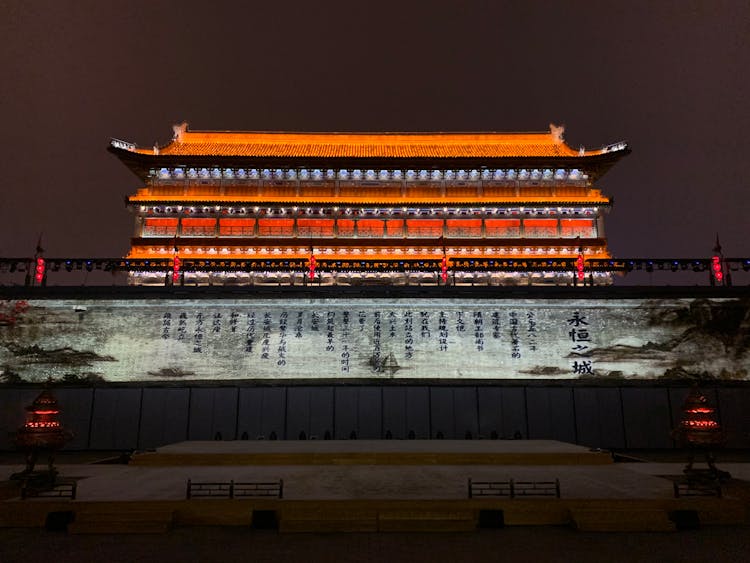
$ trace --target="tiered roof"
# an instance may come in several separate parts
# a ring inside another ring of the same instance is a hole
[[[193,132],[178,128],[174,138],[167,146],[158,149],[158,154],[165,155],[198,156],[220,156],[318,158],[500,158],[515,157],[567,157],[602,155],[605,149],[590,151],[577,151],[565,144],[560,133],[549,132],[539,133],[303,133],[281,132],[221,132],[205,131]],[[153,149],[134,149],[139,154],[155,154]]]
[[[594,150],[572,149],[563,139],[563,128],[551,125],[548,132],[524,133],[479,132],[475,133],[333,133],[198,131],[189,131],[187,123],[174,126],[174,137],[166,146],[141,147],[129,142],[113,139],[108,149],[144,181],[154,168],[189,165],[204,166],[297,166],[317,168],[327,167],[383,167],[394,166],[429,168],[445,166],[452,168],[471,168],[479,166],[542,168],[578,168],[586,171],[591,180],[596,180],[623,156],[630,152],[626,143],[618,143]]]

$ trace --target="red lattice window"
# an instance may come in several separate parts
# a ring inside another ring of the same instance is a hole
[[[520,237],[520,227],[521,223],[520,219],[485,219],[485,232],[487,237],[492,237],[515,238]]]
[[[449,219],[446,221],[447,225],[448,236],[455,237],[477,237],[481,236],[481,231],[482,219]]]
[[[403,234],[404,221],[401,219],[390,219],[386,221],[386,231],[388,236],[402,236]]]
[[[321,219],[301,218],[297,220],[298,236],[303,237],[313,236],[322,237],[332,237],[334,233],[334,219]]]
[[[361,219],[358,221],[357,228],[358,236],[363,237],[383,237],[385,224],[383,220],[375,219]]]
[[[439,237],[443,235],[443,220],[439,219],[411,219],[407,221],[407,228],[409,237]]]
[[[293,236],[294,219],[258,219],[258,236]]]
[[[525,219],[523,224],[524,226],[524,236],[531,238],[553,238],[558,236],[557,219]]]
[[[219,219],[219,232],[220,236],[252,236],[254,232],[255,219]]]
[[[337,224],[338,236],[354,236],[354,221],[350,219],[338,219]]]
[[[596,235],[595,223],[593,220],[585,219],[561,219],[561,236],[566,237],[571,237],[594,238]]]
[[[177,231],[178,219],[176,218],[146,218],[144,221],[142,231],[142,236],[147,237],[170,236],[175,236]]]
[[[192,237],[197,236],[199,237],[214,236],[216,231],[216,218],[184,218],[182,221],[182,237]]]

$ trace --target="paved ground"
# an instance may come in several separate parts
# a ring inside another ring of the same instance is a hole
[[[264,454],[299,453],[299,454],[334,453],[451,453],[467,454],[476,453],[548,454],[569,453],[586,454],[591,451],[588,447],[552,440],[302,440],[228,440],[226,441],[186,441],[159,447],[155,452],[169,454],[195,453],[220,454],[235,454],[239,453]]]
[[[30,561],[131,563],[138,562],[275,562],[370,562],[375,563],[407,561],[413,563],[424,561],[458,563],[487,561],[604,563],[635,562],[681,562],[700,563],[747,562],[750,558],[750,527],[706,528],[690,532],[607,534],[578,532],[568,528],[546,527],[516,527],[472,533],[312,534],[284,534],[229,528],[180,528],[163,535],[80,536],[26,529],[0,529],[0,560],[4,563],[26,563]]]
[[[672,482],[662,477],[682,474],[684,463],[627,463],[584,465],[288,465],[149,466],[91,463],[103,457],[75,455],[61,456],[57,464],[62,477],[78,479],[77,499],[81,501],[180,500],[185,498],[185,485],[188,479],[195,481],[269,481],[284,480],[284,498],[290,499],[466,499],[467,480],[484,481],[520,480],[527,481],[548,481],[560,478],[562,496],[566,498],[637,499],[673,498]],[[281,453],[286,452],[451,452],[466,453],[479,452],[588,453],[588,448],[554,441],[412,441],[262,441],[186,442],[162,447],[157,451],[167,453],[200,452],[222,453],[245,452]],[[730,472],[735,479],[750,481],[750,463],[723,463],[721,468]],[[13,473],[22,470],[22,465],[0,465],[0,480],[6,479]]]
[[[501,481],[513,478],[518,481],[549,481],[559,477],[562,497],[586,499],[648,499],[673,497],[672,481],[663,476],[681,476],[683,463],[630,463],[621,464],[583,466],[563,465],[559,466],[417,465],[395,466],[372,465],[316,466],[287,465],[273,466],[193,466],[143,467],[123,465],[100,465],[82,464],[58,465],[61,477],[78,480],[77,500],[82,501],[180,500],[185,499],[185,487],[187,480],[210,482],[225,481],[256,482],[284,480],[284,498],[290,499],[466,499],[467,481]],[[722,469],[729,471],[735,479],[750,481],[750,464],[729,463],[720,465]],[[22,466],[0,465],[0,480],[6,480],[11,474],[22,470]]]
[[[129,563],[138,561],[221,562],[245,561],[260,562],[348,562],[481,562],[485,561],[620,562],[750,562],[750,525],[664,533],[585,533],[565,527],[514,527],[465,533],[293,534],[238,528],[177,528],[163,535],[75,535],[35,529],[0,529],[0,563],[37,561]],[[681,474],[682,457],[650,455],[657,463],[622,463],[606,466],[337,466],[315,467],[296,466],[232,467],[142,467],[91,463],[112,456],[99,453],[62,454],[58,466],[64,476],[89,477],[79,482],[80,500],[125,499],[141,486],[148,498],[183,499],[185,478],[245,478],[250,470],[254,479],[283,477],[288,498],[397,497],[425,498],[440,490],[443,498],[465,498],[466,477],[502,479],[522,475],[536,480],[559,475],[564,496],[612,498],[670,497],[672,493],[670,481],[657,476]],[[750,479],[750,463],[722,463],[718,466],[729,471],[744,487]],[[16,457],[0,458],[0,479],[21,468]],[[741,455],[735,461],[749,461]]]
[[[511,479],[530,481],[549,481],[559,477],[563,496],[567,498],[673,498],[672,484],[669,480],[653,476],[642,466],[635,471],[621,465],[595,466],[421,466],[383,466],[361,465],[333,466],[262,466],[136,467],[121,465],[58,465],[61,477],[78,479],[77,499],[81,501],[184,500],[186,480],[210,482],[235,480],[256,482],[284,480],[284,498],[291,499],[465,499],[469,477],[476,481],[498,481]],[[664,464],[657,467],[657,475],[675,475],[680,473],[681,465]],[[12,472],[21,470],[21,466],[0,466],[0,479],[7,479]]]

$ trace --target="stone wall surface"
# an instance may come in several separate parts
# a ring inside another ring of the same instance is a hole
[[[51,380],[63,410],[63,422],[76,434],[68,449],[145,450],[184,440],[285,439],[533,438],[562,440],[602,448],[673,448],[670,432],[680,420],[682,403],[692,383],[700,381],[710,402],[716,406],[730,447],[750,446],[750,299],[745,296],[712,297],[698,292],[693,296],[579,298],[495,297],[389,298],[309,295],[301,298],[215,297],[68,298],[6,299],[0,305],[0,450],[12,449],[12,434],[23,422],[25,409],[46,381]]]
[[[49,378],[71,382],[104,381],[114,383],[181,381],[239,382],[342,381],[445,380],[464,382],[475,380],[601,380],[696,379],[747,380],[750,367],[750,298],[603,299],[487,299],[451,298],[435,299],[202,299],[56,299],[3,302],[4,308],[14,313],[0,324],[0,377],[6,382],[43,382]]]
[[[376,385],[355,386],[307,385],[301,386],[69,388],[53,389],[59,400],[64,425],[76,435],[67,448],[72,450],[89,449],[116,450],[149,449],[185,440],[284,439],[466,439],[521,438],[557,440],[610,449],[675,448],[670,432],[682,417],[682,400],[689,387],[498,386]],[[710,403],[715,406],[728,438],[727,447],[750,448],[750,388],[725,386],[718,388],[702,388]],[[25,408],[40,390],[33,388],[6,388],[0,390],[0,450],[12,449],[12,433],[24,423]]]

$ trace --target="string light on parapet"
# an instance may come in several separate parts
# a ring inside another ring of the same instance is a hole
[[[211,259],[179,257],[180,282],[184,283],[185,276],[207,280],[217,275],[220,279],[229,275],[240,279],[244,276],[268,277],[269,272],[281,272],[290,277],[292,285],[301,284],[311,273],[311,262],[315,279],[324,275],[349,275],[362,271],[396,276],[419,275],[424,279],[440,279],[442,272],[442,257],[427,259],[416,257],[371,257],[363,253],[342,259],[317,249],[313,255],[309,248],[301,250],[303,257],[285,256],[258,258],[219,258]],[[467,274],[479,273],[489,275],[520,276],[551,276],[555,285],[560,280],[578,280],[578,257],[558,258],[542,258],[518,256],[503,258],[475,258],[460,254],[453,254],[446,248],[446,267],[450,267],[450,276],[461,280]],[[166,280],[174,280],[174,256],[153,259],[45,257],[45,281],[50,272],[57,278],[83,271],[123,272],[135,277],[140,272],[147,272],[149,285],[163,286]],[[640,258],[611,259],[584,258],[585,271],[596,280],[600,276],[627,275],[632,272],[693,273],[708,273],[712,285],[716,285],[712,268],[714,263],[712,257],[694,258]],[[27,273],[26,285],[34,285],[36,258],[0,258],[0,272],[9,276]],[[750,257],[722,258],[724,287],[730,285],[729,272],[750,272]],[[574,247],[567,252],[576,252]]]

